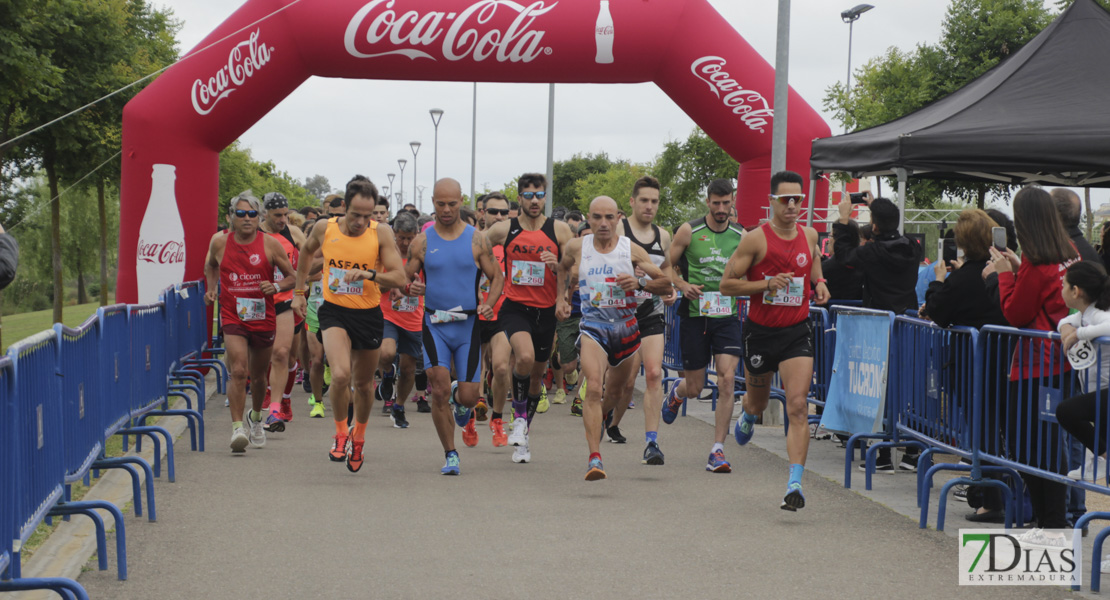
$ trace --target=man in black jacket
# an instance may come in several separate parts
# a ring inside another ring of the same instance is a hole
[[[900,214],[896,204],[885,198],[873,199],[869,192],[866,197],[871,210],[871,225],[874,235],[873,243],[859,246],[859,228],[850,220],[851,202],[847,197],[838,204],[839,218],[833,225],[834,253],[845,266],[863,274],[863,306],[880,310],[889,310],[898,315],[917,307],[916,297],[917,267],[923,259],[922,246],[898,232]]]
[[[1074,191],[1064,188],[1055,188],[1050,193],[1067,233],[1075,246],[1082,260],[1095,262],[1102,265],[1102,260],[1098,252],[1092,247],[1079,228],[1081,216],[1081,203],[1080,198]]]

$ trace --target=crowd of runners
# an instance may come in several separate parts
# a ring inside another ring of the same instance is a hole
[[[782,508],[793,511],[805,505],[800,483],[809,443],[806,399],[813,370],[814,344],[807,306],[828,301],[815,231],[796,222],[804,197],[802,176],[786,170],[771,177],[771,220],[748,233],[733,221],[735,190],[728,179],[708,183],[705,215],[670,231],[654,223],[659,210],[660,183],[644,176],[630,190],[628,215],[612,197],[593,198],[585,215],[575,210],[546,217],[547,181],[542,174],[521,175],[514,201],[497,192],[477,198],[476,210],[466,206],[459,183],[447,177],[434,183],[432,217],[407,204],[391,217],[389,205],[369,178],[354,176],[341,196],[328,197],[323,206],[292,210],[283,195],[242,193],[228,201],[228,229],[213,235],[205,265],[209,304],[218,304],[230,380],[227,397],[232,419],[231,452],[265,446],[267,433],[285,432],[293,417],[290,394],[299,377],[309,394],[310,418],[327,418],[326,397],[335,426],[328,457],[355,473],[361,470],[367,425],[376,399],[397,428],[408,428],[406,405],[430,413],[444,454],[443,475],[460,474],[455,428],[467,447],[479,444],[478,422],[486,423],[494,447],[511,446],[514,463],[530,463],[537,415],[570,401],[570,413],[583,419],[588,451],[585,480],[606,479],[600,442],[627,443],[620,426],[643,367],[644,465],[664,465],[658,422],[673,423],[686,399],[700,396],[712,363],[721,398],[731,399],[741,356],[746,389],[733,437],[742,445],[750,441],[756,420],[768,403],[770,379],[777,371],[787,396],[789,472]],[[665,394],[662,383],[667,307],[677,303],[683,372]],[[712,473],[730,473],[725,447],[735,403],[717,402],[714,437],[705,469]],[[742,325],[737,297],[750,297],[750,308]]]

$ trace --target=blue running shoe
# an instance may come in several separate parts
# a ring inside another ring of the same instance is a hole
[[[787,492],[783,499],[780,509],[795,512],[799,509],[804,508],[805,504],[805,499],[802,493],[802,487],[800,483],[795,482],[788,484]]]
[[[600,458],[592,458],[588,464],[588,471],[585,477],[585,481],[594,481],[604,479],[607,477],[604,470],[602,462]]]
[[[457,452],[451,452],[447,457],[445,465],[441,470],[441,474],[456,476],[460,474],[460,460]]]
[[[754,433],[754,419],[749,420],[747,412],[742,412],[741,417],[736,422],[734,429],[734,436],[738,444],[742,446],[747,444],[751,439]]]
[[[718,450],[713,452],[709,456],[708,463],[706,469],[708,471],[716,473],[731,473],[731,468],[730,464],[724,457],[723,451]]]
[[[682,399],[677,397],[676,391],[678,386],[683,380],[680,379],[673,382],[664,400],[662,408],[662,418],[665,423],[672,424],[677,417],[680,409],[683,403]]]
[[[458,427],[466,427],[474,410],[458,404],[456,400],[457,382],[453,382],[449,401],[452,408],[455,421]]]

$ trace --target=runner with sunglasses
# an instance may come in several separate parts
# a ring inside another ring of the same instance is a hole
[[[554,342],[557,269],[562,245],[574,237],[566,223],[545,218],[546,178],[541,174],[523,174],[518,181],[518,200],[522,215],[492,226],[486,234],[492,245],[504,247],[506,272],[505,299],[498,316],[502,331],[509,341],[516,359],[512,374],[513,429],[507,443],[515,447],[513,462],[524,463],[530,460],[529,427],[540,401],[540,389]]]
[[[812,323],[809,317],[810,282],[816,282],[816,304],[823,304],[830,298],[822,273],[816,230],[796,222],[805,198],[802,177],[795,172],[783,171],[771,176],[771,220],[746,236],[729,260],[720,287],[722,295],[750,297],[750,307],[743,327],[746,391],[742,403],[743,411],[735,426],[735,438],[743,446],[752,438],[756,418],[767,408],[771,377],[778,371],[786,394],[786,410],[790,425],[787,437],[787,450],[790,464],[787,490],[780,507],[785,510],[795,511],[806,506],[801,484],[809,443],[807,398],[813,375],[814,343]]]
[[[314,228],[303,249],[306,256],[314,256],[319,249],[323,256],[324,301],[317,312],[325,350],[331,364],[332,380],[330,392],[336,431],[329,456],[332,461],[345,461],[349,471],[356,472],[362,468],[365,431],[373,403],[373,381],[383,335],[384,321],[380,305],[381,291],[405,287],[408,282],[392,231],[370,218],[378,201],[378,189],[368,178],[357,176],[347,184],[344,200],[346,215]],[[307,309],[305,285],[312,261],[304,260],[298,266],[293,309],[303,315]],[[346,420],[352,382],[355,389],[355,419],[350,432]],[[380,260],[385,271],[379,272],[374,268]]]
[[[716,179],[708,185],[706,202],[709,215],[684,224],[676,231],[670,249],[671,265],[682,265],[672,279],[683,297],[680,307],[680,342],[685,378],[677,380],[670,389],[663,403],[661,414],[665,424],[673,423],[686,398],[697,398],[704,388],[707,368],[712,358],[715,366],[719,396],[715,416],[715,436],[706,470],[715,473],[729,473],[731,468],[723,453],[723,443],[728,436],[733,410],[734,375],[742,352],[736,300],[722,294],[719,288],[725,265],[739,244],[744,233],[742,228],[730,222],[729,215],[735,199],[735,191],[730,180]]]
[[[505,298],[503,293],[493,306],[493,319],[480,316],[481,340],[488,404],[480,401],[476,409],[475,418],[464,429],[462,436],[465,444],[472,447],[477,445],[478,437],[474,420],[484,420],[486,410],[492,410],[488,425],[494,447],[506,446],[508,442],[504,429],[503,414],[511,381],[510,377],[512,350],[507,337],[499,335],[501,328],[498,315]],[[485,217],[487,229],[509,218],[509,203],[501,192],[493,192],[485,197]],[[504,247],[494,245],[492,250],[501,272],[505,272],[505,260]],[[480,286],[485,302],[490,290],[490,281],[483,275]]]
[[[244,452],[248,444],[261,448],[266,443],[262,407],[265,391],[263,384],[252,387],[252,409],[248,415],[249,427],[243,427],[247,374],[256,382],[265,382],[275,336],[276,321],[273,294],[291,289],[294,272],[280,243],[271,236],[259,233],[260,202],[249,192],[244,192],[229,202],[229,229],[213,235],[205,262],[206,289],[205,300],[208,305],[219,302],[226,352],[225,360],[231,379],[227,389],[233,429],[230,445],[233,453]],[[276,286],[274,282],[275,269],[286,279]]]

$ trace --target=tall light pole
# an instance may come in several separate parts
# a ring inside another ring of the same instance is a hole
[[[443,109],[434,108],[429,111],[431,117],[435,128],[434,151],[433,176],[433,186],[438,180],[438,127],[444,113]]]
[[[386,175],[391,187],[393,186],[393,182],[396,176],[396,174],[392,173],[390,173]],[[388,201],[389,197],[388,190],[385,194],[385,195]],[[388,187],[387,190],[389,189]]]
[[[473,209],[477,209],[476,202],[476,192],[475,188],[476,182],[476,132],[477,110],[476,106],[477,102],[477,82],[474,82],[473,87],[472,116],[472,147],[470,204]]]
[[[771,172],[776,173],[786,169],[786,153],[788,126],[789,68],[789,43],[791,4],[790,0],[779,0],[778,12],[774,88]]]
[[[400,168],[400,179],[399,202],[403,202],[403,188],[404,178],[403,173],[405,166],[407,163],[407,159],[398,159],[398,164]]]
[[[862,14],[874,8],[874,6],[867,4],[860,4],[850,9],[843,11],[841,15],[843,21],[849,24],[848,64],[846,83],[845,110],[845,134],[848,130],[847,119],[848,102],[851,92],[851,61],[852,41],[854,22],[859,19]]]
[[[413,176],[414,178],[413,189],[415,193],[417,184],[417,165],[416,163],[417,155],[421,145],[420,141],[414,141],[409,143],[414,158],[413,161]],[[416,208],[421,209],[419,197],[417,200],[418,204]]]

